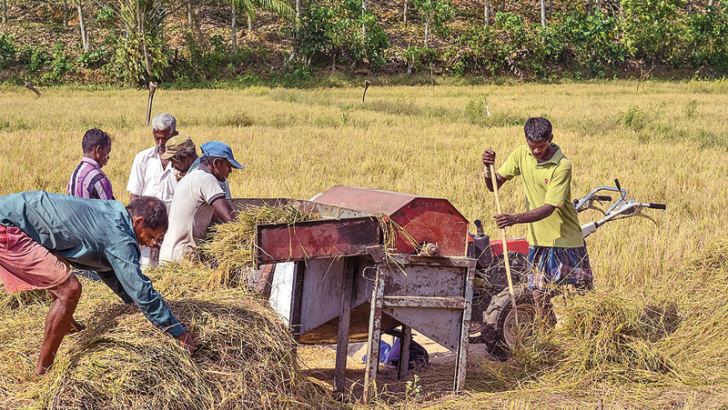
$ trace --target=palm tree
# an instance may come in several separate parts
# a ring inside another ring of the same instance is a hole
[[[248,23],[248,30],[252,29],[252,22],[255,18],[257,9],[268,11],[285,18],[291,18],[295,16],[295,11],[286,0],[229,0],[231,5],[231,42],[233,51],[237,51],[237,12],[241,12],[247,17]]]
[[[130,82],[142,81],[147,82],[152,80],[160,74],[162,69],[167,65],[167,61],[162,52],[164,42],[163,29],[167,16],[175,10],[175,5],[172,0],[118,0],[117,21],[122,34],[116,52],[126,64],[127,76]]]

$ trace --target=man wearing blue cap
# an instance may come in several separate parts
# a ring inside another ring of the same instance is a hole
[[[222,222],[230,222],[233,218],[233,211],[224,191],[220,184],[226,181],[233,168],[242,169],[242,165],[235,160],[230,146],[221,142],[214,141],[203,144],[203,155],[197,168],[191,171],[181,179],[177,185],[170,209],[168,230],[160,250],[160,261],[181,261],[189,254],[195,251],[197,245],[196,241],[203,237],[210,220],[202,221],[196,218],[199,208],[205,204],[209,204],[212,208],[215,216]]]

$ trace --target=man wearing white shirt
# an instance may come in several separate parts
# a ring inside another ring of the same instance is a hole
[[[127,188],[132,200],[140,196],[154,197],[163,201],[169,210],[177,181],[174,174],[174,170],[170,161],[161,157],[165,150],[167,141],[178,134],[176,127],[176,119],[171,114],[163,113],[156,116],[152,122],[152,131],[155,142],[155,146],[142,151],[136,155],[132,166]],[[158,258],[158,250],[145,247],[141,247],[141,264],[145,266],[150,265],[156,265]]]

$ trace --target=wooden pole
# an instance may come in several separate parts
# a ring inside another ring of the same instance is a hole
[[[146,122],[145,120],[146,127],[150,125],[152,109],[154,95],[156,90],[158,86],[156,82],[151,81],[148,85],[149,94],[148,95],[148,104],[146,116]]]
[[[516,327],[519,327],[518,319],[518,315],[514,289],[510,267],[506,233],[506,229],[504,227],[501,231],[502,243],[505,267],[508,286],[512,307],[515,317]],[[490,170],[486,169],[485,172],[490,172],[494,195],[495,195],[496,209],[498,215],[502,214],[498,191],[498,184],[496,176],[496,172],[494,166],[490,165]]]

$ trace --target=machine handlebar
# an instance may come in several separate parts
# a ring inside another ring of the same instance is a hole
[[[603,186],[595,188],[584,197],[574,201],[575,207],[577,212],[581,212],[589,209],[599,210],[604,215],[601,219],[582,225],[582,234],[586,237],[608,222],[635,216],[639,216],[644,208],[663,210],[667,209],[666,204],[658,203],[645,203],[636,201],[627,197],[627,191],[623,189],[618,179],[614,179],[614,186]],[[593,205],[593,201],[605,201],[612,202],[605,210]],[[619,193],[619,197],[613,202],[611,196],[599,194],[604,191]]]

